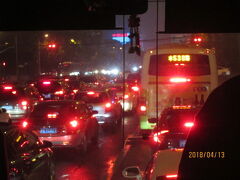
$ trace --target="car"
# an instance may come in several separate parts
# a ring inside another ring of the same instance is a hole
[[[82,75],[84,76],[79,76],[79,81],[85,84],[86,86],[91,87],[95,87],[97,88],[101,86],[101,83],[100,85],[99,80],[97,76],[93,75]]]
[[[52,143],[48,141],[41,141],[34,132],[27,129],[24,129],[18,126],[15,126],[4,123],[0,123],[0,132],[4,135],[5,141],[5,146],[0,147],[5,147],[7,160],[6,166],[8,166],[8,170],[7,173],[8,179],[12,180],[29,179],[39,180],[44,179],[55,179],[55,164],[53,158]],[[3,176],[0,177],[3,178]]]
[[[123,87],[121,86],[111,86],[109,89],[109,93],[110,91],[111,95],[116,96],[118,100],[119,100],[122,107],[124,107],[124,109],[125,112],[135,112],[138,105],[138,93],[134,91],[126,84],[124,96],[123,93]],[[139,91],[139,89],[138,87],[136,86],[134,86],[134,90]],[[123,105],[123,98],[124,100],[124,106]],[[136,88],[138,88],[138,89],[135,89]]]
[[[35,106],[33,110],[26,119],[22,121],[22,127],[26,129],[30,129],[34,131],[38,135],[41,140],[47,140],[53,143],[53,148],[59,148],[63,147],[72,149],[77,150],[74,152],[81,152],[86,153],[90,144],[96,145],[98,141],[98,124],[96,118],[93,117],[94,111],[90,110],[84,102],[71,100],[52,100],[50,101],[45,101],[41,102]]]
[[[176,148],[172,148],[163,150],[159,150],[153,154],[152,158],[148,164],[146,170],[142,172],[138,166],[134,166],[126,167],[122,172],[123,177],[132,179],[143,180],[177,180],[178,176],[178,167],[182,156],[183,150],[183,148],[179,148],[175,147]]]
[[[59,83],[58,80],[54,79],[40,79],[35,83],[35,87],[37,88],[43,99],[44,100],[61,100],[65,99],[66,93],[66,89],[65,91],[64,86]]]
[[[153,131],[151,138],[152,136],[155,143],[156,142],[157,143],[161,146],[158,148],[165,149],[170,148],[176,146],[184,147],[186,142],[187,137],[191,129],[194,128],[194,118],[200,109],[200,107],[196,107],[189,105],[180,105],[178,106],[174,106],[164,109],[159,120],[158,127],[157,125]],[[148,120],[152,122],[152,119]]]
[[[118,127],[121,122],[122,112],[122,108],[120,103],[114,99],[112,99],[109,93],[105,90],[89,90],[87,91],[81,91],[76,94],[74,98],[76,100],[81,100],[92,106],[94,111],[95,110],[99,112],[93,116],[97,118],[99,124],[101,124],[105,131],[106,130],[113,130],[117,127]]]
[[[26,90],[25,88],[15,87],[14,85],[10,84],[0,85],[0,108],[3,108],[7,110],[7,114],[8,112],[10,115],[10,117],[13,123],[17,123],[18,122],[22,119],[26,117],[31,110],[34,104],[38,102],[40,100],[40,96],[37,96],[34,92],[30,90]]]

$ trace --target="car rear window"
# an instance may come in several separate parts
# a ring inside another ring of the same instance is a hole
[[[160,123],[162,124],[160,125],[167,125],[168,128],[174,128],[179,127],[179,128],[185,124],[183,123],[189,122],[193,122],[196,114],[198,112],[196,111],[188,110],[190,111],[179,111],[166,113],[163,117]]]
[[[30,115],[30,117],[41,117],[45,116],[49,113],[58,113],[60,115],[64,115],[68,113],[70,109],[70,108],[69,104],[62,103],[60,104],[50,104],[42,103],[44,104],[39,104],[35,106],[34,105],[34,109]]]
[[[62,86],[56,81],[40,81],[39,83],[38,81],[36,88],[37,86],[38,91],[41,93],[54,93],[54,92],[62,89]]]
[[[107,101],[109,99],[107,93],[103,92],[102,93],[96,92],[88,93],[90,92],[86,92],[82,93],[78,93],[75,97],[75,100],[81,100],[86,102],[87,103],[103,103]]]

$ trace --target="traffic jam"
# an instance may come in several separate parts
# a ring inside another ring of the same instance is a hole
[[[5,164],[0,167],[2,172],[6,172],[6,176],[0,175],[0,179],[13,180],[123,180],[131,179],[140,180],[178,180],[237,179],[234,173],[239,172],[232,161],[238,162],[234,155],[238,154],[235,139],[238,133],[231,130],[240,126],[234,115],[238,115],[239,95],[239,61],[240,55],[238,51],[240,38],[238,33],[220,34],[216,33],[161,33],[160,27],[165,23],[155,12],[156,4],[164,13],[165,1],[147,2],[149,6],[146,14],[142,12],[116,17],[116,23],[113,27],[100,28],[93,26],[82,27],[78,30],[64,30],[56,28],[53,30],[21,31],[22,25],[19,31],[0,31],[0,154]],[[103,13],[106,7],[96,2],[92,5],[87,1],[83,1],[88,5],[88,11],[97,11],[99,7]],[[154,17],[159,21],[156,26]],[[120,14],[130,14],[119,11]],[[128,26],[124,23],[128,19]],[[121,24],[118,28],[116,24]]]

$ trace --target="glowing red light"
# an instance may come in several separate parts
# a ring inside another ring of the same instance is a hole
[[[11,86],[4,86],[4,90],[12,90],[14,88]]]
[[[64,93],[64,91],[62,90],[58,91],[57,92],[56,90],[55,95],[63,95]]]
[[[194,126],[194,123],[192,122],[187,122],[183,125],[186,127],[190,128]]]
[[[122,34],[124,33],[115,33],[111,35],[113,36],[111,37],[128,37],[128,33]]]
[[[173,77],[175,78],[171,78],[169,81],[173,83],[182,83],[188,82],[192,81],[188,78],[178,77]]]
[[[139,87],[135,86],[134,85],[131,89],[136,92],[139,91]]]
[[[145,112],[147,109],[145,105],[141,105],[140,107],[140,111],[143,112]]]
[[[51,114],[47,114],[47,116],[49,119],[53,119],[57,117],[57,114],[55,113]]]
[[[49,44],[48,47],[51,48],[55,48],[56,46],[56,44]]]
[[[72,91],[76,94],[78,91],[79,90],[75,89]]]
[[[199,42],[198,43],[202,42],[202,38],[200,37],[196,37],[192,40],[195,42]]]
[[[12,91],[12,94],[16,95],[18,93],[16,91]]]
[[[112,107],[111,106],[111,103],[106,103],[105,107],[108,108]]]
[[[66,78],[66,79],[63,80],[66,82],[68,82],[70,80]]]
[[[96,93],[92,91],[90,91],[86,93],[89,95],[94,95]]]
[[[128,99],[129,97],[128,93],[127,95],[126,93],[124,96],[124,99]]]
[[[22,100],[21,105],[25,106],[29,103],[27,101],[23,101]]]
[[[22,147],[27,144],[29,144],[29,141],[25,141],[19,146]]]
[[[45,81],[41,84],[46,85],[50,85],[52,83],[49,81]]]
[[[28,126],[28,122],[27,121],[23,121],[22,123],[22,127],[25,128]]]
[[[178,175],[177,174],[174,174],[170,175],[166,175],[166,178],[169,179],[174,179],[178,177]]]
[[[73,127],[77,127],[78,125],[78,121],[74,120],[72,121],[70,121],[70,125]]]

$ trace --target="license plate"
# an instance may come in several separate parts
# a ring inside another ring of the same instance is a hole
[[[7,110],[12,110],[13,108],[13,106],[3,106],[0,108],[5,108]]]
[[[186,140],[180,140],[179,143],[180,148],[184,148],[186,143]]]
[[[51,94],[43,94],[44,98],[51,98]]]
[[[53,134],[57,133],[57,129],[55,128],[42,128],[40,131],[41,134]]]

